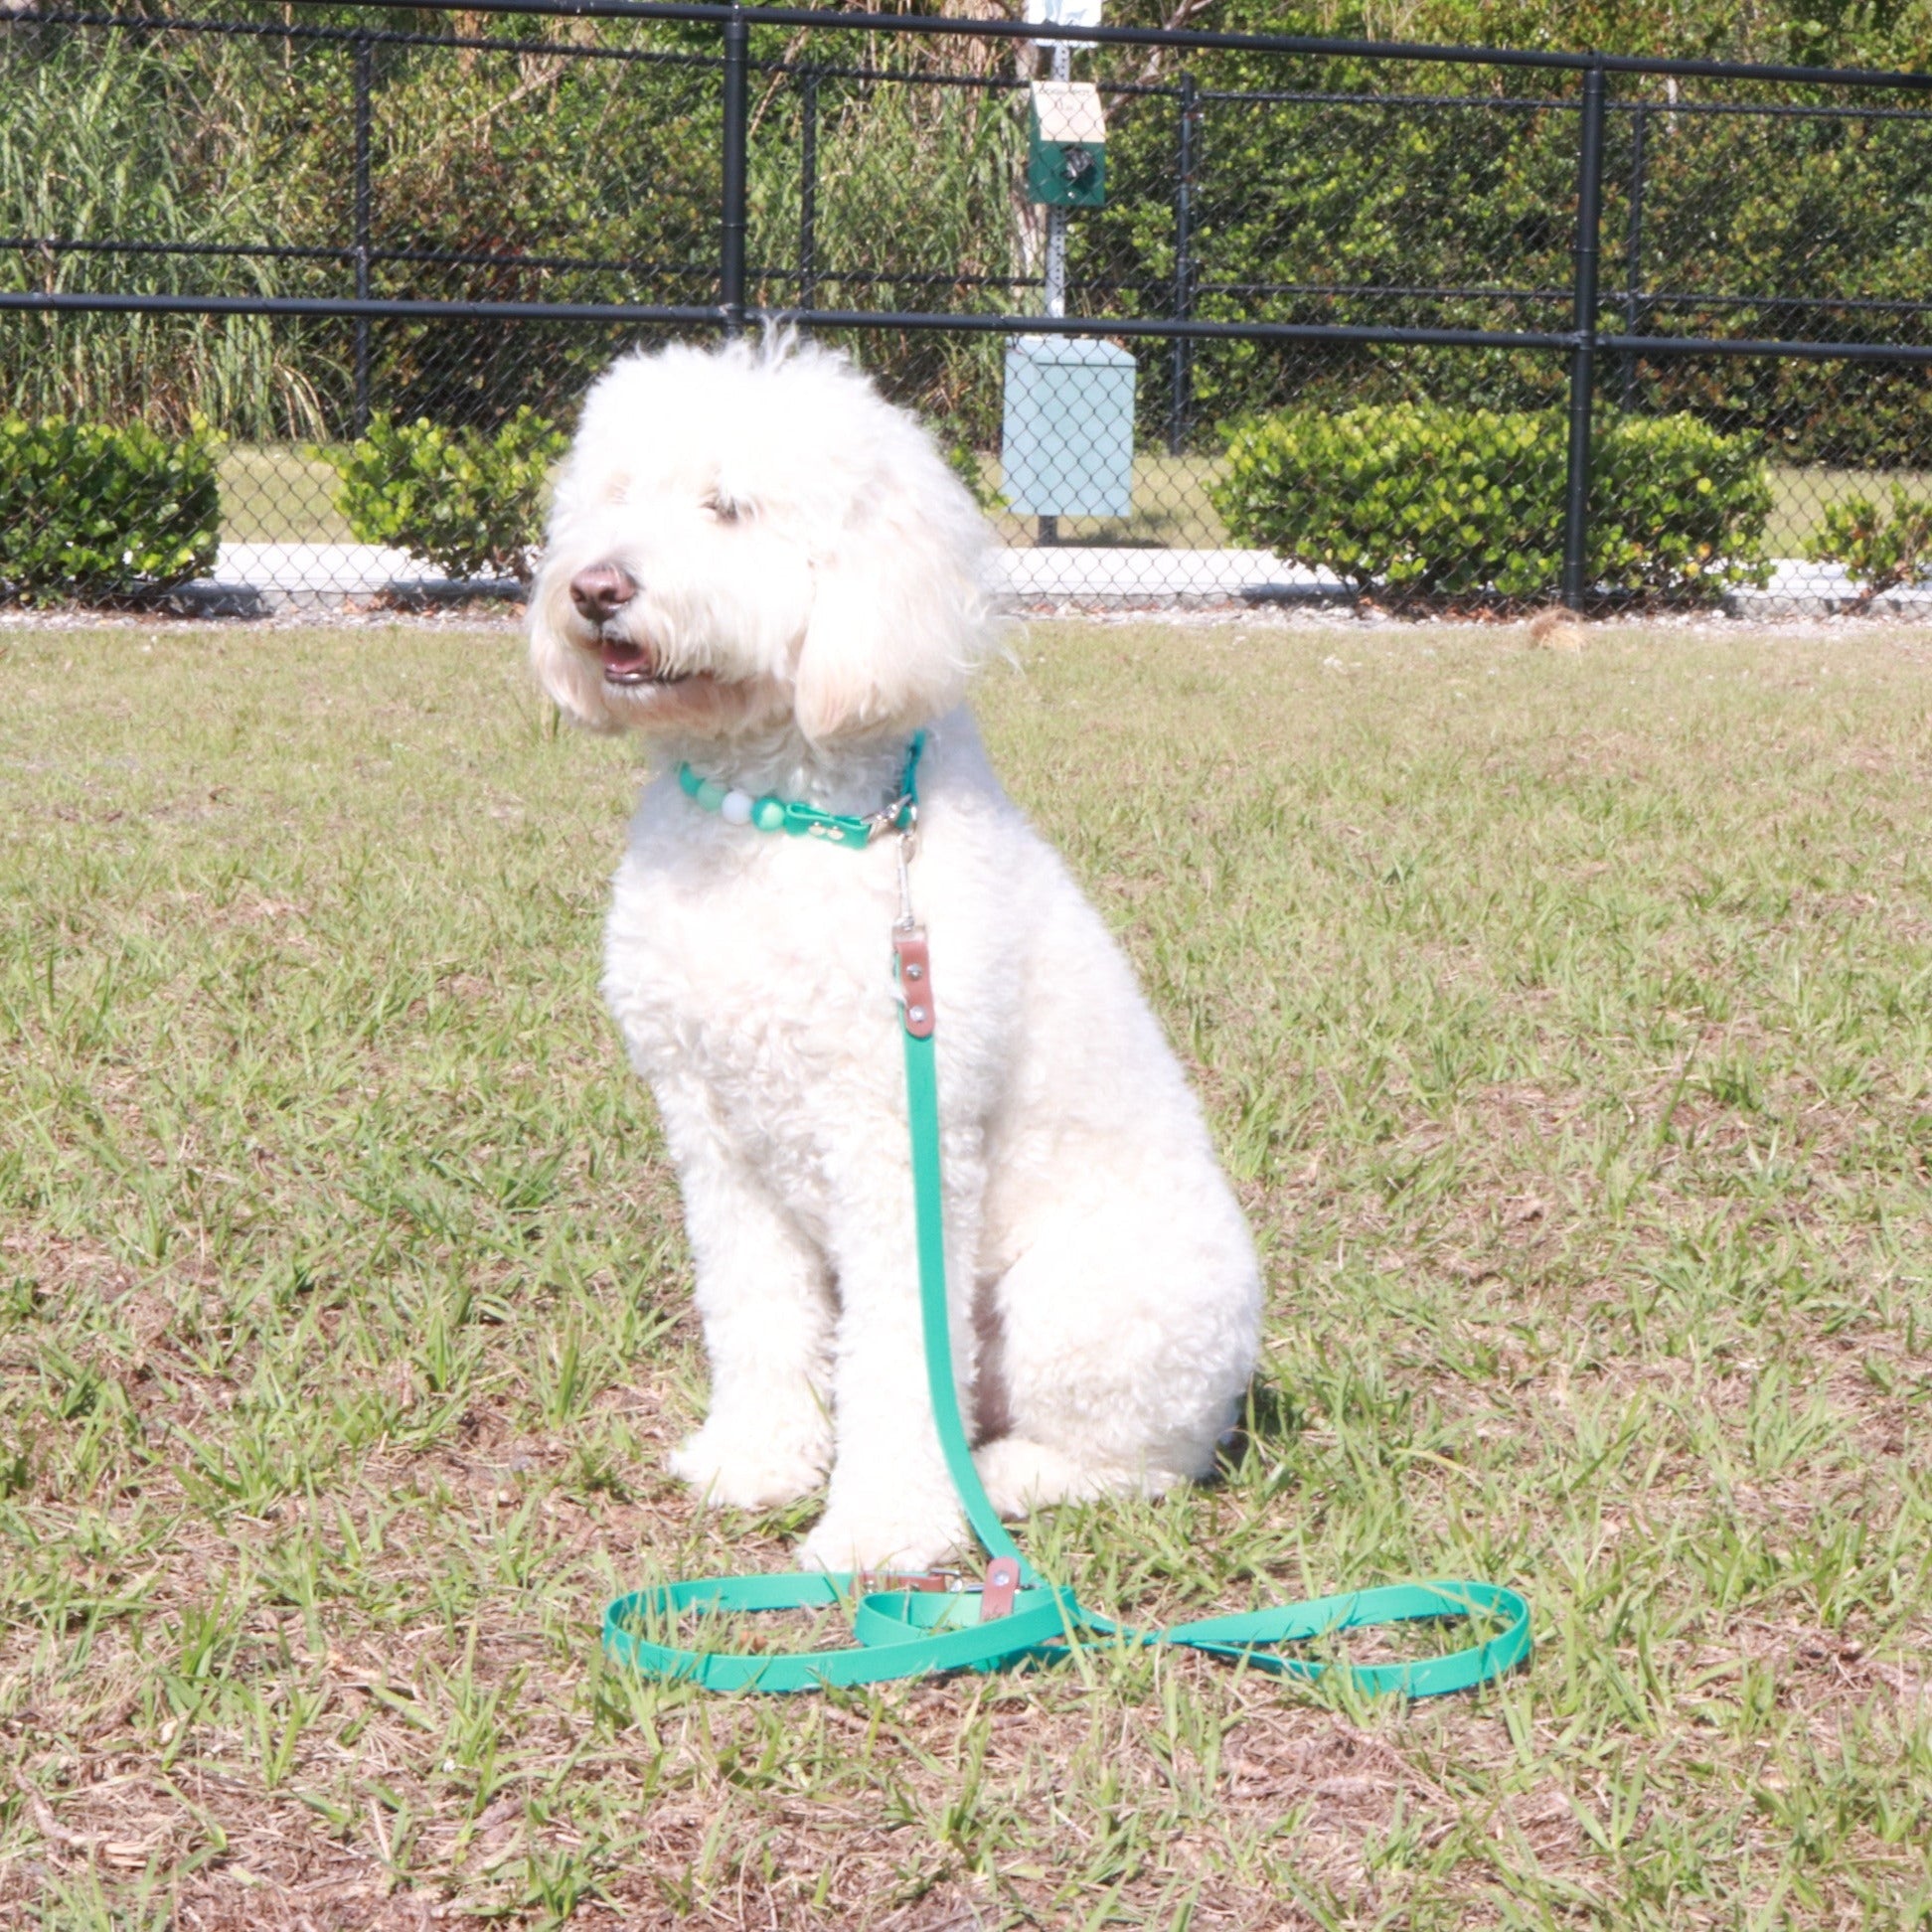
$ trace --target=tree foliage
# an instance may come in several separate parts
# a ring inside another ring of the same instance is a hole
[[[1575,75],[1314,54],[1291,59],[1131,47],[1081,53],[1076,70],[1117,86],[1109,96],[1111,205],[1073,224],[1074,300],[1095,315],[1165,315],[1175,295],[1176,86],[1185,71],[1202,90],[1189,308],[1199,317],[1549,330],[1568,327],[1577,130]],[[719,35],[710,24],[371,11],[304,7],[302,27],[406,34],[373,41],[369,292],[380,297],[711,305],[719,299]],[[347,42],[16,25],[0,27],[0,176],[23,236],[140,241],[139,253],[17,248],[0,255],[0,285],[326,297],[356,293],[354,50]],[[1893,101],[1803,81],[1770,89],[1618,78],[1607,133],[1601,326],[1749,336],[1916,338],[1932,265],[1927,127],[1872,111]],[[1032,43],[754,27],[749,204],[752,296],[766,306],[1029,309],[1039,298],[1041,223],[1016,193]],[[358,418],[357,363],[366,354],[372,402],[400,419],[496,425],[527,405],[564,420],[589,378],[638,329],[435,318],[346,320],[0,315],[0,407],[185,425],[199,413],[247,438],[336,439]],[[1112,0],[1110,21],[1408,41],[1897,69],[1932,60],[1932,0]],[[1932,389],[1922,374],[1869,366],[1610,360],[1603,371],[1610,399],[1627,410],[1690,411],[1798,460],[1884,467],[1922,462],[1932,431]],[[1223,422],[1275,406],[1406,402],[1532,411],[1551,404],[1566,379],[1561,355],[1213,342],[1192,352],[1195,438],[1212,448]],[[875,327],[844,336],[899,395],[991,441],[999,416],[998,341]],[[1155,346],[1141,354],[1143,434],[1166,423],[1172,356]],[[1808,119],[1706,115],[1720,96],[1858,109]],[[1630,205],[1640,99],[1645,142],[1641,222]],[[267,28],[285,16],[263,0],[222,7]],[[818,168],[809,203],[800,173],[809,112]]]

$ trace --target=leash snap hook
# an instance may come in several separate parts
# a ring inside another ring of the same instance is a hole
[[[916,825],[918,809],[916,799],[909,793],[902,793],[880,811],[868,816],[866,822],[868,844],[886,833],[895,832],[902,834],[910,832]]]
[[[916,927],[911,895],[910,865],[917,854],[916,807],[913,807],[914,818],[899,830],[896,850],[899,914],[893,929],[895,933],[913,931]]]
[[[935,1568],[920,1572],[905,1573],[888,1570],[863,1570],[856,1573],[855,1581],[861,1593],[956,1593],[964,1587],[964,1580],[957,1571],[941,1568]]]

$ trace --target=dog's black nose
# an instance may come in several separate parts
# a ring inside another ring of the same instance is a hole
[[[603,564],[581,570],[570,581],[569,594],[577,610],[589,621],[600,623],[637,595],[637,583],[617,564]]]

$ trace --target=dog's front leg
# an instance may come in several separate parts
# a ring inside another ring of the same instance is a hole
[[[836,1448],[826,1512],[800,1551],[806,1564],[829,1569],[922,1569],[959,1551],[969,1540],[962,1511],[943,1462],[930,1401],[920,1310],[912,1189],[900,1121],[851,1151],[840,1206],[830,1236],[839,1302],[834,1370]],[[952,1281],[949,1328],[962,1414],[971,1415],[976,1353],[968,1295],[962,1293],[975,1254],[984,1169],[977,1141],[948,1134],[943,1151],[946,1191],[946,1244]]]
[[[712,1382],[708,1419],[669,1458],[669,1469],[712,1503],[768,1510],[797,1500],[817,1488],[831,1459],[830,1368],[833,1305],[824,1260],[785,1210],[712,1125],[701,1093],[663,1082],[655,1091],[679,1173],[687,1229],[696,1264],[696,1301],[703,1325]]]

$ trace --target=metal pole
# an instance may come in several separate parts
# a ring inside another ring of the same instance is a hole
[[[817,280],[815,250],[817,176],[818,101],[819,75],[810,69],[802,75],[802,114],[800,159],[801,191],[798,253],[798,306],[804,310],[815,306]]]
[[[1192,195],[1195,160],[1196,84],[1191,70],[1181,75],[1175,212],[1175,267],[1172,316],[1179,323],[1190,319],[1192,307]],[[1190,403],[1192,340],[1178,335],[1173,342],[1168,445],[1170,454],[1179,456],[1185,443]]]
[[[1067,210],[1060,206],[1048,206],[1046,218],[1045,275],[1045,313],[1051,317],[1064,317],[1065,311]],[[1072,49],[1066,42],[1057,42],[1050,48],[1050,71],[1053,81],[1064,81],[1070,79]]]
[[[746,214],[747,73],[748,23],[735,5],[724,23],[720,295],[727,338],[742,335],[744,325],[744,264]]]
[[[1586,588],[1587,527],[1590,474],[1590,441],[1596,332],[1605,76],[1600,62],[1585,70],[1579,163],[1573,322],[1576,338],[1571,360],[1567,478],[1563,535],[1562,601],[1572,609],[1581,609]]]
[[[1639,101],[1633,112],[1633,141],[1626,247],[1625,334],[1638,334],[1643,307],[1640,297],[1642,277],[1642,231],[1646,157],[1647,103]],[[1623,359],[1622,405],[1626,413],[1634,407],[1637,359],[1634,352],[1627,352]]]
[[[370,300],[371,212],[371,139],[372,42],[361,35],[354,41],[354,185],[353,189],[354,254],[356,297],[360,302]],[[359,438],[366,433],[370,418],[370,321],[366,315],[357,317],[354,330],[354,434]]]
[[[1047,317],[1063,318],[1065,314],[1067,209],[1056,205],[1046,208],[1044,306]],[[1062,41],[1050,46],[1050,78],[1059,82],[1071,79],[1071,45]],[[1037,521],[1036,544],[1041,547],[1056,546],[1059,540],[1057,514],[1042,514]]]
[[[1067,211],[1063,207],[1049,206],[1046,217],[1044,313],[1049,317],[1064,318],[1065,308]]]

